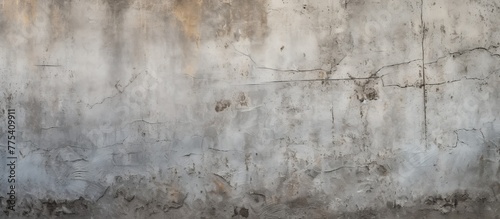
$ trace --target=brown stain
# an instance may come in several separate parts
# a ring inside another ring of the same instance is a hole
[[[2,1],[2,8],[3,14],[8,20],[12,22],[16,22],[20,23],[24,25],[24,27],[28,27],[33,24],[37,14],[37,10],[38,0],[12,0],[8,1]]]
[[[203,0],[176,0],[173,9],[173,13],[175,17],[182,25],[185,35],[195,42],[198,42],[200,38],[199,29],[201,14],[201,7],[203,3]]]

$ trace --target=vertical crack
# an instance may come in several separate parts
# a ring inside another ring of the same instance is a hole
[[[426,83],[425,78],[426,80],[425,71],[425,51],[424,47],[425,31],[425,26],[423,18],[423,0],[421,0],[421,16],[420,14],[421,19],[422,37],[421,41],[422,63],[422,82],[423,96],[424,126],[424,139],[426,149],[428,145],[427,132],[427,114],[426,116],[427,110],[427,105],[426,107],[427,100],[427,96]]]

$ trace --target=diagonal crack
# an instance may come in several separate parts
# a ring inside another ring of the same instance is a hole
[[[91,110],[94,106],[101,104],[102,104],[106,101],[115,97],[123,93],[126,88],[135,81],[138,77],[138,76],[142,74],[142,72],[138,74],[136,74],[129,79],[129,83],[127,83],[121,90],[120,87],[122,86],[119,86],[119,80],[115,85],[116,90],[117,88],[118,93],[116,93],[110,96],[104,98],[100,101],[93,104],[87,104],[87,108],[88,106]]]

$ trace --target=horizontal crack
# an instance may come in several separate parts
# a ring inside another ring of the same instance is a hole
[[[484,81],[488,79],[493,75],[499,71],[500,69],[496,69],[491,72],[486,77],[482,78],[470,77],[472,78],[466,77],[464,77],[460,79],[458,79],[446,81],[434,83],[428,83],[425,85],[431,85],[429,86],[437,85],[441,85],[451,83],[459,82],[465,80],[469,80]]]
[[[441,60],[446,58],[450,56],[461,55],[478,50],[480,50],[488,52],[491,56],[498,57],[500,58],[500,54],[497,54],[490,51],[490,49],[494,48],[498,48],[500,46],[489,46],[488,48],[484,47],[477,47],[465,50],[448,53],[449,54],[441,57],[439,57],[435,60],[430,62],[426,62],[425,64],[434,64],[440,61]]]
[[[324,79],[312,79],[292,80],[283,80],[267,81],[258,83],[254,83],[244,84],[242,85],[261,85],[279,83],[284,83],[303,82],[315,82],[334,81],[351,81],[364,80],[377,79],[380,77],[367,77],[365,78],[344,78]]]
[[[321,71],[327,71],[327,70],[319,68],[311,69],[281,69],[264,66],[259,65],[249,54],[246,54],[236,49],[234,45],[233,44],[233,49],[238,53],[249,58],[256,67],[258,69],[270,70],[274,71],[283,72],[302,72]],[[343,60],[342,58],[341,62]]]

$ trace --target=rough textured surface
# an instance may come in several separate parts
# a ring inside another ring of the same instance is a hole
[[[302,0],[101,0],[3,0],[0,5],[0,96],[2,124],[7,124],[6,108],[16,108],[17,118],[16,212],[6,210],[8,166],[3,165],[0,174],[1,217],[44,218],[478,218],[494,218],[499,215],[500,173],[500,77],[500,1],[408,0]],[[0,145],[6,151],[7,125],[0,125]],[[2,154],[0,163],[9,163]]]

